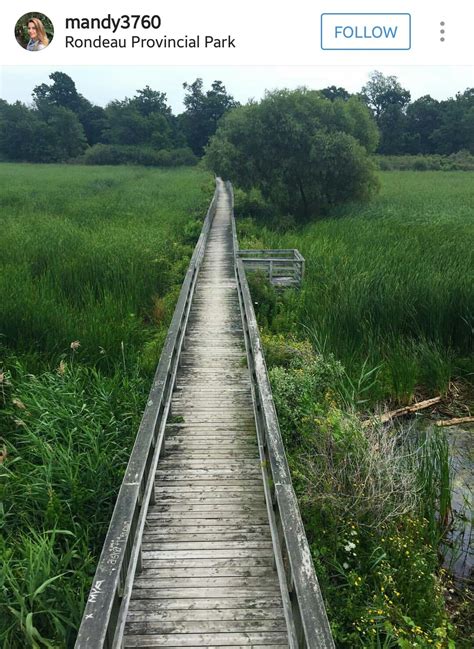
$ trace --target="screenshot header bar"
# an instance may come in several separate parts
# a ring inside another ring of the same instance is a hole
[[[439,0],[327,0],[310,3],[298,0],[292,2],[241,0],[237,3],[223,3],[217,0],[207,0],[198,3],[188,0],[166,3],[147,0],[139,3],[119,2],[98,3],[87,0],[59,5],[55,0],[43,0],[32,7],[48,17],[54,32],[47,47],[40,50],[23,46],[18,37],[19,31],[28,29],[20,20],[31,13],[31,3],[22,1],[5,6],[1,30],[1,63],[15,65],[296,65],[470,65],[474,63],[472,41],[473,7],[464,1],[454,0],[448,4]]]

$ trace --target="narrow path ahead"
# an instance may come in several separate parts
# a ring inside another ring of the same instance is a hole
[[[167,425],[166,452],[156,472],[156,504],[150,506],[143,541],[143,570],[136,576],[128,613],[124,647],[141,647],[289,647],[264,494],[239,304],[234,271],[230,206],[228,195],[221,186],[217,207],[192,305],[186,340],[173,401],[173,415]]]

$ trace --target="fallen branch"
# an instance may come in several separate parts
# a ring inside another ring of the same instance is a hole
[[[447,420],[439,420],[435,422],[437,426],[441,427],[444,426],[451,426],[469,423],[474,423],[474,416],[468,416],[464,417],[454,418]]]
[[[415,404],[384,413],[376,417],[376,421],[379,423],[385,423],[397,417],[413,413],[430,407],[440,402],[442,397],[440,396],[434,398],[422,401]],[[370,419],[362,423],[364,427],[368,427],[374,420]]]

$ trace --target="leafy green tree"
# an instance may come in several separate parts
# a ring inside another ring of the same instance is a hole
[[[210,138],[216,131],[219,121],[226,112],[238,105],[232,96],[228,94],[222,82],[217,80],[213,82],[210,90],[204,92],[202,79],[198,78],[192,84],[184,83],[183,87],[186,92],[184,99],[185,110],[179,118],[188,143],[195,154],[199,156],[203,155],[204,149]]]
[[[148,85],[142,90],[137,90],[137,95],[130,100],[130,104],[135,107],[142,116],[147,117],[153,113],[158,113],[170,118],[172,114],[171,108],[168,106],[166,93],[152,90]]]
[[[84,131],[80,122],[76,115],[71,111],[65,108],[57,107],[50,111],[46,119],[48,125],[52,134],[52,140],[55,150],[55,156],[56,160],[61,161],[67,160],[78,156],[83,153],[87,146],[87,142]]]
[[[332,85],[321,90],[321,94],[328,99],[332,100],[339,99],[347,100],[352,96],[345,88]]]
[[[406,125],[406,110],[411,98],[410,92],[402,87],[396,76],[386,76],[377,70],[370,75],[368,83],[362,88],[362,96],[369,107],[373,112],[381,134],[379,152],[386,154],[403,153]]]
[[[25,105],[18,101],[13,104],[9,104],[4,100],[0,100],[0,154],[9,160],[26,160],[35,161],[37,157],[44,148],[46,143],[43,135],[41,119],[35,113]]]
[[[368,110],[355,99],[330,101],[318,92],[303,88],[295,91],[284,90],[267,92],[264,99],[233,110],[222,120],[207,149],[205,159],[207,166],[223,177],[230,178],[246,190],[256,186],[265,198],[275,204],[278,209],[292,213],[303,219],[316,215],[330,206],[343,201],[368,198],[378,187],[373,165],[367,153],[372,153],[377,144],[377,128]]]
[[[182,146],[185,142],[184,135],[180,132],[178,122],[167,102],[166,94],[152,90],[148,85],[142,90],[138,90],[134,97],[110,102],[106,109],[110,129],[107,135],[107,141],[112,144],[131,145],[144,145],[160,149],[170,149]]]
[[[462,93],[457,93],[455,97],[444,101],[440,102],[440,106],[441,118],[439,127],[432,133],[432,139],[437,152],[443,154],[449,154],[457,152],[461,150],[467,150],[474,155],[474,88],[469,88]]]
[[[377,122],[383,114],[389,107],[396,106],[401,110],[405,110],[411,98],[410,92],[401,86],[396,76],[386,76],[379,71],[375,71],[370,75],[368,83],[362,89],[362,94],[368,106],[373,110]]]
[[[103,137],[108,128],[108,123],[104,109],[98,106],[94,105],[77,91],[74,80],[66,74],[58,71],[48,75],[53,84],[41,84],[35,87],[33,91],[33,97],[34,101],[37,106],[48,102],[54,106],[65,108],[75,113],[78,117],[83,127],[88,143],[92,145],[103,140]]]
[[[20,102],[12,104],[2,101],[0,105],[0,152],[9,160],[21,160],[33,162],[59,162],[78,156],[83,152],[87,145],[83,129],[77,117],[71,110],[61,107],[54,106],[48,102],[39,102],[37,110],[32,110]]]
[[[431,154],[436,152],[432,134],[441,126],[442,115],[440,103],[429,95],[425,95],[408,105],[406,113],[406,128],[405,149],[407,153],[418,154],[416,153]]]

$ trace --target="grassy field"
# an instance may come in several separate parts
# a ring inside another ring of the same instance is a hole
[[[210,175],[193,169],[162,171],[148,169],[38,165],[0,165],[0,501],[0,645],[13,649],[24,647],[61,647],[72,646],[110,515],[177,296],[214,187]]]
[[[451,377],[472,373],[472,335],[474,323],[473,250],[474,173],[469,172],[390,172],[381,174],[382,188],[380,195],[369,204],[353,204],[302,228],[291,228],[285,232],[244,220],[240,222],[241,247],[254,248],[298,248],[306,258],[306,277],[302,292],[285,296],[276,307],[268,298],[260,310],[261,321],[273,331],[293,331],[310,338],[319,351],[331,352],[343,363],[353,382],[366,389],[363,396],[373,402],[388,398],[402,403],[411,402],[417,390],[429,394],[446,390]]]

